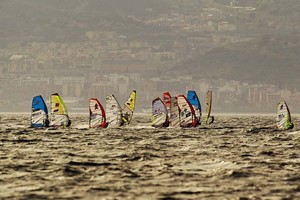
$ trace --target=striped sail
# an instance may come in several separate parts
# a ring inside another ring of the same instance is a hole
[[[167,127],[168,125],[168,118],[167,114],[168,114],[166,107],[161,99],[158,97],[152,101],[152,126],[155,127]]]
[[[89,101],[89,109],[90,113],[89,120],[89,127],[92,128],[105,128],[106,126],[106,117],[104,109],[102,105],[97,98],[91,98]]]
[[[197,126],[197,119],[195,115],[195,112],[193,106],[192,106],[184,95],[180,95],[177,97],[178,101],[178,106],[180,110],[180,126],[183,127],[193,127]]]
[[[168,112],[168,116],[170,119],[170,112],[171,100],[171,96],[169,92],[165,92],[164,94],[163,92],[163,99],[162,100],[166,107]]]
[[[277,127],[280,129],[289,129],[293,128],[293,123],[291,121],[291,117],[289,109],[286,103],[287,102],[280,102],[277,107]]]
[[[60,96],[56,93],[51,95],[51,100],[50,98],[51,104],[51,117],[50,126],[52,126],[59,127],[57,126],[69,127],[71,123],[71,122],[68,115],[67,109],[63,101]]]
[[[202,113],[201,106],[199,99],[196,92],[194,91],[188,91],[187,96],[187,98],[190,103],[193,107],[195,111],[195,114],[197,118],[197,123],[200,124],[201,124],[201,117]]]
[[[113,94],[106,96],[106,121],[108,125],[108,127],[115,128],[120,127],[123,125],[122,116],[122,109],[120,105],[117,100]]]
[[[171,97],[170,102],[170,120],[169,118],[170,126],[173,127],[180,127],[180,124],[179,119],[180,115],[177,99],[177,97]]]
[[[134,112],[136,101],[136,92],[137,91],[133,90],[130,96],[126,102],[125,102],[122,112],[122,119],[124,123],[124,124],[128,124],[130,123]]]
[[[49,126],[48,111],[46,104],[45,104],[44,100],[40,94],[39,96],[37,96],[33,97],[32,104],[31,122],[31,127],[45,127]]]
[[[206,124],[210,124],[211,122],[210,123],[210,118],[212,103],[212,91],[208,90],[210,91],[207,91],[206,96],[206,114],[207,112],[206,120]]]

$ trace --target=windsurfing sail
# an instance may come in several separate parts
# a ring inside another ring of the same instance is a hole
[[[106,96],[106,118],[107,126],[113,128],[121,127],[123,125],[122,114],[122,109],[120,105],[117,100],[113,94]]]
[[[170,102],[170,120],[169,118],[170,126],[173,127],[180,127],[179,116],[180,118],[180,113],[178,105],[177,97],[171,97]]]
[[[158,97],[152,101],[152,126],[155,127],[167,127],[168,125],[168,114],[167,109],[165,105],[162,100]]]
[[[124,124],[128,124],[130,123],[134,112],[136,100],[136,92],[137,91],[133,90],[130,96],[126,102],[125,102],[122,112],[122,119],[124,123]]]
[[[210,124],[213,123],[214,119],[214,117],[209,115],[211,114],[212,103],[212,91],[210,90],[208,90],[206,94],[206,114],[207,112],[206,120],[206,124]]]
[[[191,105],[193,106],[197,120],[197,123],[200,124],[201,124],[201,114],[202,116],[201,104],[198,97],[196,92],[194,91],[188,91],[187,96],[187,98]]]
[[[184,95],[179,95],[177,98],[178,102],[178,106],[180,110],[180,126],[183,127],[193,127],[197,126],[197,119],[195,115],[195,112],[193,107]]]
[[[168,116],[170,119],[170,112],[171,100],[171,96],[169,92],[164,92],[163,95],[163,99],[162,100],[166,107],[168,112]]]
[[[32,105],[31,122],[31,127],[47,127],[49,126],[48,111],[47,107],[44,100],[40,94],[39,96],[37,96],[33,97],[32,101]]]
[[[280,102],[277,107],[277,127],[280,129],[286,130],[287,129],[292,129],[294,125],[293,124],[291,121],[291,117],[289,109],[286,103],[287,102]]]
[[[69,127],[71,124],[71,122],[69,118],[67,109],[62,99],[59,95],[58,93],[53,93],[55,94],[52,94],[50,99],[51,103],[51,119],[50,126],[59,127],[57,126]]]
[[[106,117],[104,109],[102,105],[97,98],[91,98],[89,101],[89,109],[90,113],[89,120],[89,127],[92,128],[106,128]]]

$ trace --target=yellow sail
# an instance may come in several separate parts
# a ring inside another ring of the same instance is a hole
[[[135,109],[136,99],[136,92],[137,91],[133,90],[130,96],[126,102],[125,103],[123,108],[122,113],[123,114],[122,119],[125,124],[129,124],[133,115],[134,109]]]
[[[67,109],[63,101],[60,96],[56,93],[51,95],[51,114],[63,114],[67,115],[68,113],[67,114]]]
[[[206,124],[211,124],[213,122],[214,118],[213,116],[210,116],[211,112],[212,102],[212,91],[208,90],[210,91],[207,91],[206,96],[206,110],[207,114],[206,119]]]
[[[68,114],[67,109],[63,101],[57,93],[51,95],[51,117],[50,126],[59,127],[57,126],[68,127],[71,125],[71,121],[69,118]]]

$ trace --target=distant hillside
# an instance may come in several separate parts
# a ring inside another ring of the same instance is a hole
[[[270,36],[268,35],[254,40],[237,44],[233,44],[218,48],[216,48],[204,55],[200,55],[186,61],[178,66],[173,70],[185,74],[193,75],[197,78],[216,78],[231,79],[249,82],[264,83],[283,84],[287,87],[295,87],[300,88],[300,81],[299,77],[300,71],[300,37],[276,36]]]
[[[300,1],[298,0],[255,0],[258,2],[254,5],[260,10],[266,11],[269,14],[275,16],[288,16],[295,15],[295,14],[299,16],[300,5]]]
[[[128,18],[128,16],[146,17],[150,15],[159,14],[171,9],[173,5],[169,1],[151,0],[85,0],[52,0],[48,1],[32,0],[11,0],[7,1],[1,1],[0,8],[0,22],[1,26],[0,35],[0,45],[6,42],[21,41],[42,41],[46,42],[53,41],[79,41],[86,31],[93,30],[115,30],[128,35],[140,32],[140,34],[149,32],[148,27],[145,27],[132,19]],[[153,32],[158,31],[162,30],[153,30]]]
[[[251,41],[234,44],[216,48],[204,55],[200,54],[179,64],[173,71],[180,73],[190,74],[204,78],[220,78],[273,83],[286,83],[291,87],[295,86],[300,87],[300,82],[298,76],[300,72],[300,41],[300,0],[238,0],[240,6],[254,6],[256,10],[250,12],[228,7],[231,0],[46,0],[8,0],[0,2],[0,48],[11,42],[48,42],[52,41],[61,42],[77,42],[83,39],[85,32],[92,30],[99,31],[115,31],[130,38],[148,41],[155,41],[160,44],[168,40],[173,42],[172,37],[186,40],[186,35],[179,31],[171,31],[163,26],[145,25],[137,19],[153,18],[160,14],[169,13],[173,10],[189,14],[189,9],[194,9],[201,14],[201,8],[218,6],[224,10],[224,19],[237,26],[237,31],[225,33],[208,33],[212,34],[226,34],[229,38],[231,35],[255,38]],[[275,35],[263,35],[267,33]]]
[[[59,41],[69,42],[81,40],[85,32],[91,30],[113,30],[131,37],[138,37],[147,39],[151,39],[158,35],[166,35],[171,32],[161,27],[157,27],[146,26],[134,19],[133,15],[138,18],[150,18],[165,13],[169,13],[173,10],[189,14],[189,10],[193,9],[196,13],[201,11],[201,8],[208,7],[219,7],[224,8],[229,5],[231,0],[50,0],[46,1],[38,0],[7,0],[0,3],[0,22],[1,26],[0,33],[0,46],[12,42],[42,41],[40,42]],[[243,14],[254,19],[251,23],[263,24],[265,19],[277,22],[283,27],[296,25],[300,27],[300,1],[296,0],[238,0],[241,6],[253,6],[257,8],[254,13],[249,13]],[[233,18],[226,19],[238,24],[245,24],[245,17],[240,16]]]

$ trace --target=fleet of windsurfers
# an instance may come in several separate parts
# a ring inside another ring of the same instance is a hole
[[[201,104],[195,91],[188,91],[187,96],[181,95],[172,98],[169,92],[163,93],[163,101],[158,97],[152,101],[152,126],[155,127],[178,127],[176,126],[185,128],[190,127],[195,127],[201,125],[201,114],[202,116]],[[95,98],[90,98],[90,109],[89,128],[119,127],[130,124],[136,104],[136,92],[134,89],[122,108],[113,95],[109,95],[106,100],[106,112],[100,102]],[[49,120],[47,106],[41,95],[35,96],[32,101],[31,123],[31,127],[35,128],[48,127],[71,127],[71,122],[66,107],[60,96],[56,93],[52,94],[50,99],[51,103],[51,116]],[[291,114],[286,102],[280,102],[277,107],[277,128],[282,130],[293,129],[294,125],[291,119]],[[214,116],[211,116],[212,92],[208,91],[206,95],[206,109],[207,115],[205,120],[207,125],[214,123]]]

